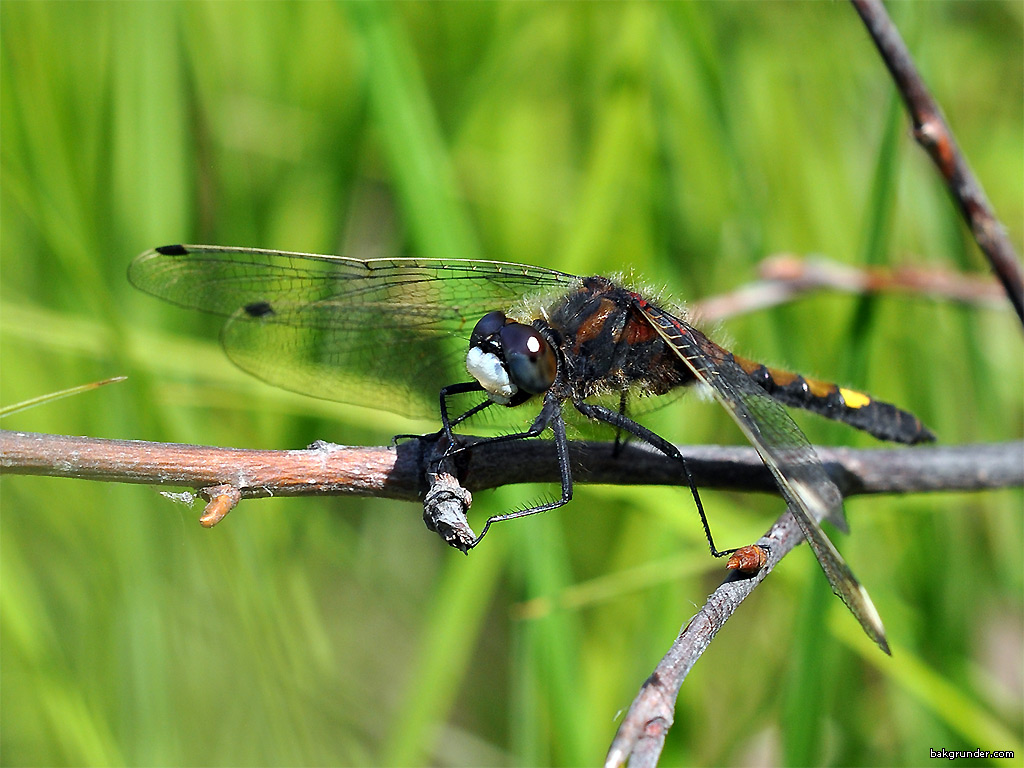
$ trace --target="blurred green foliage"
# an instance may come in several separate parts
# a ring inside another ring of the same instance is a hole
[[[853,10],[844,3],[675,4],[42,3],[0,3],[2,403],[124,373],[129,381],[5,418],[5,429],[286,449],[320,438],[367,446],[434,425],[277,392],[233,370],[216,345],[216,322],[132,292],[123,275],[133,255],[166,242],[204,242],[368,256],[398,254],[491,258],[536,263],[578,273],[633,273],[683,299],[722,293],[754,278],[758,261],[773,252],[819,253],[840,261],[987,271],[931,166],[913,142],[887,75]],[[556,513],[501,525],[466,559],[424,530],[416,504],[360,499],[274,499],[246,502],[214,531],[151,488],[46,478],[4,477],[0,521],[0,756],[4,765],[583,765],[601,760],[622,709],[722,572],[706,550],[688,495],[675,489],[578,488],[575,502]],[[1022,749],[1022,494],[1011,492],[852,499],[852,534],[840,544],[885,617],[895,656],[880,655],[831,593],[806,547],[795,552],[728,624],[684,685],[662,764],[921,765],[932,748]],[[728,322],[720,331],[740,352],[857,386],[916,411],[948,444],[1021,438],[1023,420],[1021,334],[1011,313],[919,298],[876,298],[865,313],[855,297],[828,294]],[[1020,2],[893,4],[894,16],[1018,249],[1024,220],[1024,50]],[[778,498],[708,492],[704,499],[723,546],[753,541],[781,511]],[[644,419],[675,442],[740,442],[717,407],[688,397]],[[548,486],[477,494],[473,521],[553,492]],[[813,440],[870,445],[865,436],[809,418],[800,420]]]

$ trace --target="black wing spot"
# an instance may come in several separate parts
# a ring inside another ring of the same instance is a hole
[[[188,254],[187,250],[183,245],[177,244],[172,245],[162,246],[155,249],[156,252],[167,256],[183,256]]]
[[[245,313],[251,317],[257,318],[264,317],[275,314],[274,310],[270,303],[265,301],[258,301],[244,306]]]

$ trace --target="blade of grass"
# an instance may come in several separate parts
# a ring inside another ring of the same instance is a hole
[[[357,0],[341,5],[358,31],[366,52],[366,70],[374,116],[380,127],[417,250],[424,256],[439,258],[479,258],[479,248],[468,217],[462,208],[456,179],[437,118],[431,105],[422,73],[402,25],[396,18],[395,5]]]
[[[833,613],[830,622],[831,633],[863,659],[895,682],[921,706],[942,720],[951,731],[960,734],[971,748],[1010,750],[1018,755],[1024,753],[1024,742],[991,714],[979,703],[963,692],[961,686],[952,683],[918,657],[912,648],[893,643],[893,654],[891,658],[872,653],[872,649],[857,636],[856,627],[849,627]]]
[[[118,376],[93,382],[42,395],[7,406],[0,407],[0,418],[41,405],[57,401],[61,399],[90,391],[108,384],[125,381],[128,377],[122,376]]]
[[[466,677],[471,674],[472,653],[483,627],[483,618],[490,603],[505,561],[505,546],[500,537],[487,538],[487,547],[473,552],[465,559],[449,553],[433,593],[434,600],[424,613],[426,619],[417,658],[412,665],[412,679],[403,693],[402,702],[396,709],[380,761],[382,765],[403,766],[442,762],[445,754],[441,726],[445,721]]]
[[[548,732],[552,752],[547,758],[564,765],[584,765],[594,762],[594,745],[599,742],[590,727],[597,721],[587,705],[593,700],[587,695],[581,671],[582,634],[579,614],[573,611],[555,610],[541,617],[520,624],[521,637],[518,644],[523,649],[522,661],[534,669],[532,676],[540,701],[530,709],[536,714],[546,713],[546,723],[520,718],[521,723]],[[514,533],[518,542],[515,549],[523,558],[517,562],[527,599],[540,598],[557,601],[569,583],[571,570],[559,513],[523,520]],[[563,514],[572,514],[563,508]]]

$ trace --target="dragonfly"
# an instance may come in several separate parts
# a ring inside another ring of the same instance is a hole
[[[842,495],[784,406],[801,408],[860,429],[880,439],[907,444],[933,441],[935,437],[913,414],[856,390],[773,368],[733,354],[691,325],[682,309],[616,279],[599,276],[582,277],[542,267],[495,261],[421,258],[367,259],[222,246],[170,245],[147,251],[131,262],[128,277],[137,288],[178,305],[225,317],[220,339],[229,358],[242,369],[271,384],[311,396],[381,408],[409,416],[440,415],[443,430],[457,447],[456,425],[481,412],[521,413],[531,403],[535,414],[526,429],[489,438],[485,442],[538,438],[551,431],[563,486],[558,500],[489,518],[476,544],[492,523],[558,508],[572,499],[572,481],[565,419],[567,406],[590,421],[601,422],[642,441],[678,462],[690,480],[684,457],[674,445],[633,419],[630,405],[705,384],[759,453],[835,592],[881,649],[889,654],[883,623],[870,597],[818,522],[825,518],[846,532]],[[717,551],[694,484],[690,481],[712,553],[718,557],[735,550]],[[452,418],[448,403],[462,396],[476,397],[476,403]],[[469,374],[469,381],[452,381],[458,366]]]

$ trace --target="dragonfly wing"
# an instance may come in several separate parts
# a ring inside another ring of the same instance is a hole
[[[726,352],[687,324],[640,299],[638,307],[657,330],[659,334],[698,378],[708,385],[756,449],[773,475],[783,496],[837,596],[845,603],[870,637],[888,654],[889,650],[882,621],[868,594],[820,526],[819,518],[843,521],[841,494],[824,469],[806,438],[782,406],[770,397],[751,380]]]
[[[547,293],[570,286],[577,278],[554,270],[500,262],[434,259],[360,259],[231,247],[183,245],[160,248],[141,254],[129,268],[129,280],[138,288],[176,304],[226,317],[221,340],[230,359],[243,369],[276,386],[321,398],[377,407],[412,416],[436,415],[439,388],[467,378],[464,362],[469,336],[477,320],[489,310],[510,308],[532,293]]]

